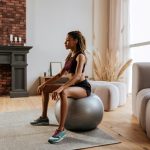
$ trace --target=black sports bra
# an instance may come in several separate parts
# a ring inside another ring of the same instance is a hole
[[[82,52],[78,52],[78,53],[74,55],[76,56],[70,57],[68,58],[65,63],[64,68],[64,69],[70,73],[75,73],[77,65],[76,57],[80,54],[82,54],[86,55]],[[84,71],[86,62],[83,67],[82,74]]]

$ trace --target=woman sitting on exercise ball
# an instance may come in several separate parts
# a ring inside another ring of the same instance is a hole
[[[52,100],[57,100],[59,96],[60,97],[61,105],[60,123],[58,128],[53,135],[49,138],[48,142],[51,143],[56,143],[62,140],[63,140],[66,135],[65,131],[64,130],[64,126],[67,114],[67,97],[71,97],[77,99],[89,96],[91,93],[91,87],[87,80],[86,80],[84,72],[86,61],[87,63],[87,58],[85,54],[86,44],[85,38],[84,37],[80,31],[72,31],[67,34],[67,37],[65,43],[64,43],[67,50],[70,49],[70,52],[66,59],[65,65],[64,66],[60,73],[59,73],[39,86],[37,90],[38,93],[42,93],[42,115],[37,119],[30,123],[33,125],[47,125],[49,124],[49,120],[47,116],[47,112],[49,99],[49,93],[52,93]],[[62,85],[56,84],[54,82],[61,78],[65,73],[69,79],[67,82]]]

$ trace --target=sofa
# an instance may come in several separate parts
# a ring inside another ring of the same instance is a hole
[[[142,128],[146,133],[149,138],[150,138],[150,63],[146,62],[148,63],[142,62],[138,62],[140,63],[134,63],[132,69],[132,107],[133,115],[138,119],[139,123]]]
[[[99,96],[100,97],[102,101],[104,106],[104,110],[106,111],[110,111],[115,109],[120,106],[122,106],[126,103],[127,95],[126,84],[122,82],[113,82],[101,81],[97,81],[89,80],[90,83],[92,88],[92,92]]]

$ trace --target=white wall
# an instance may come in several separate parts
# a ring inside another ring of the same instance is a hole
[[[59,61],[64,62],[65,58],[68,53],[64,47],[64,43],[67,33],[72,30],[79,30],[85,35],[87,42],[87,49],[91,50],[92,44],[92,0],[43,0],[45,1],[39,0],[27,0],[27,16],[26,14],[27,20],[27,46],[33,46],[28,55],[27,83],[29,94],[31,95],[35,94],[38,83],[38,77],[43,75],[44,72],[49,72],[49,63],[55,61]]]
[[[27,83],[28,87],[29,94],[32,95],[36,94],[36,89],[38,85],[38,79],[40,75],[41,77],[45,71],[49,75],[49,63],[55,61],[59,61],[64,62],[65,58],[68,53],[64,47],[64,43],[67,33],[72,30],[79,30],[85,35],[87,42],[87,50],[91,51],[95,49],[101,50],[105,50],[108,45],[108,0],[43,0],[45,1],[39,0],[27,0],[27,7],[26,5],[27,11],[26,17],[27,29],[27,41],[26,45],[33,46],[28,55]],[[88,53],[88,61],[85,72],[90,77],[92,77],[92,56]]]

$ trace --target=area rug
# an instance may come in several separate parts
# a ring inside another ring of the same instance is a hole
[[[91,131],[78,133],[69,131],[67,129],[67,136],[64,140],[59,143],[55,144],[50,144],[47,142],[50,135],[54,132],[58,125],[53,111],[48,112],[50,120],[50,125],[48,126],[31,126],[29,122],[38,117],[40,113],[40,110],[32,110],[27,111],[23,111],[11,112],[0,113],[0,149],[5,150],[73,150],[78,149],[89,148],[97,146],[102,146],[112,144],[116,144],[120,142],[109,135],[109,134],[98,128]]]

